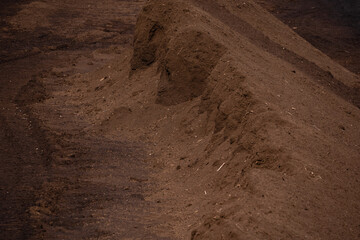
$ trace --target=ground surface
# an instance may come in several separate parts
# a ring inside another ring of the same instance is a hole
[[[74,0],[58,1],[48,0],[0,1],[0,164],[0,232],[3,239],[353,239],[360,238],[359,205],[360,114],[359,45],[358,18],[348,9],[336,11],[341,1],[294,1],[243,1],[221,0],[156,1]]]
[[[107,1],[103,2],[89,1],[32,1],[6,2],[2,1],[1,50],[1,182],[1,234],[3,239],[124,239],[128,238],[147,239],[164,239],[146,230],[161,223],[156,218],[157,206],[144,201],[143,192],[153,184],[148,184],[148,170],[143,162],[146,152],[144,143],[128,142],[126,138],[108,139],[83,131],[90,124],[76,116],[77,107],[65,105],[62,93],[67,91],[69,87],[64,78],[70,75],[88,72],[101,66],[118,54],[118,49],[130,44],[136,17],[142,5],[142,1]],[[47,104],[40,105],[47,98]]]
[[[352,71],[359,74],[360,70],[359,67],[360,55],[359,51],[360,27],[360,7],[358,1],[334,0],[308,1],[309,0],[291,1],[278,0],[264,1],[256,1],[263,6],[299,34],[316,47]]]

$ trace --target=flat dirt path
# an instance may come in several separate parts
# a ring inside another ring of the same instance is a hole
[[[73,75],[86,73],[104,65],[119,54],[119,48],[128,48],[132,40],[133,30],[137,15],[144,1],[98,1],[86,0],[80,1],[70,0],[60,1],[2,1],[0,11],[1,16],[0,35],[0,157],[1,161],[0,184],[0,231],[3,239],[168,239],[171,233],[154,229],[163,223],[156,203],[145,201],[143,193],[155,186],[149,182],[149,169],[144,161],[147,154],[144,144],[130,142],[118,136],[113,139],[107,139],[86,130],[90,123],[76,116],[78,105],[64,105],[68,83],[65,78]]]

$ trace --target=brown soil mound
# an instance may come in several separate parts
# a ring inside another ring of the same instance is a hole
[[[125,52],[122,59],[111,65],[111,69],[121,68],[121,74],[114,70],[108,72],[119,80],[95,93],[89,89],[98,112],[108,112],[112,128],[106,128],[106,132],[112,134],[116,132],[153,143],[150,161],[164,172],[156,178],[167,187],[149,195],[148,199],[158,199],[170,205],[169,215],[179,218],[181,223],[173,223],[172,227],[179,237],[197,239],[283,239],[328,238],[335,239],[359,237],[358,213],[360,206],[356,203],[359,196],[358,177],[359,138],[358,77],[331,60],[258,5],[251,1],[236,3],[232,1],[149,1],[138,19],[133,52],[129,66],[129,52]],[[114,87],[125,95],[114,98],[110,95],[105,106],[100,101],[102,96],[107,96]],[[93,121],[97,129],[104,130],[101,114],[93,114]],[[123,106],[126,111],[115,117],[111,106]],[[89,112],[95,105],[89,102]],[[82,96],[83,101],[91,98]]]
[[[297,34],[290,28],[253,1],[211,0],[149,0],[137,21],[133,49],[117,49],[121,54],[91,73],[75,74],[63,80],[68,88],[57,93],[59,97],[52,102],[64,104],[72,114],[65,122],[68,128],[75,124],[71,117],[75,115],[85,123],[81,133],[102,138],[94,142],[86,142],[84,162],[93,156],[98,156],[90,166],[95,175],[87,175],[87,181],[95,180],[112,184],[114,194],[124,194],[117,187],[127,182],[126,178],[142,187],[142,182],[157,183],[147,192],[132,192],[130,196],[151,206],[145,221],[134,218],[133,222],[143,221],[149,231],[165,237],[171,232],[179,239],[356,239],[360,237],[359,170],[360,142],[359,77],[334,61]],[[151,168],[151,175],[144,178],[134,165],[137,159],[124,150],[124,159],[118,159],[120,139],[141,145],[141,156]],[[131,209],[135,209],[138,215],[140,206],[127,198],[124,204],[118,202],[119,196],[114,195],[115,203],[103,213],[101,204],[97,212],[104,219],[111,215],[109,228],[117,228],[118,213],[124,211],[131,216]],[[159,217],[158,225],[147,224],[155,216]],[[132,170],[138,174],[134,176],[120,174]],[[34,91],[42,91],[35,81]],[[23,93],[34,94],[25,87]],[[98,223],[94,220],[88,229]]]

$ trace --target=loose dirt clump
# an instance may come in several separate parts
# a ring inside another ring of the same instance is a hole
[[[206,88],[207,84],[207,79],[213,69],[216,65],[220,58],[225,52],[225,48],[210,37],[204,33],[192,30],[183,32],[180,32],[172,39],[167,47],[169,50],[164,53],[165,57],[159,57],[160,65],[159,66],[161,73],[160,81],[158,87],[158,97],[157,102],[166,105],[172,105],[187,101],[200,96]]]
[[[150,5],[145,7],[137,22],[137,31],[135,35],[134,46],[134,54],[131,63],[133,70],[146,67],[156,62],[161,73],[160,80],[158,85],[157,102],[166,105],[172,105],[181,103],[197,97],[201,95],[206,87],[208,77],[220,58],[226,51],[225,47],[212,38],[210,34],[196,29],[196,27],[189,27],[181,29],[174,23],[182,21],[183,16],[177,13],[182,12],[186,13],[188,10],[177,3],[169,4],[161,5],[168,7],[166,10],[160,9],[153,10],[154,5]]]
[[[21,88],[18,94],[15,99],[15,101],[19,104],[25,105],[42,102],[48,98],[49,98],[49,94],[48,94],[44,85],[41,79],[35,76],[33,76],[28,82],[27,84],[22,87]]]

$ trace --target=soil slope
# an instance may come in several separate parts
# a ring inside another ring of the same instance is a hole
[[[137,21],[133,52],[123,53],[127,56],[112,65],[110,71],[101,69],[117,81],[98,81],[99,77],[86,76],[86,85],[90,86],[80,97],[81,101],[87,101],[87,113],[91,113],[95,128],[107,134],[120,134],[154,143],[150,161],[164,171],[156,177],[165,187],[160,192],[149,194],[148,199],[157,199],[171,206],[168,213],[182,220],[171,224],[180,238],[186,238],[199,239],[353,239],[359,238],[359,135],[359,77],[332,60],[258,5],[252,1],[166,1],[149,1]],[[106,104],[101,102],[102,96],[107,96]],[[108,112],[105,118],[102,112]]]
[[[56,29],[51,34],[34,37],[27,51],[2,52],[1,62],[3,74],[9,79],[18,79],[11,88],[2,88],[0,123],[8,125],[0,129],[4,136],[1,140],[4,156],[12,161],[4,161],[2,194],[8,197],[1,214],[5,235],[37,239],[354,239],[360,238],[360,175],[360,77],[346,64],[341,65],[299,35],[264,8],[253,0],[193,0],[108,1],[93,8],[91,0],[76,2],[68,0],[65,5],[47,1],[29,3],[5,22],[21,37],[27,39],[29,32],[41,33],[40,29]],[[132,47],[128,44],[132,37],[132,29],[139,6],[144,6],[136,21]],[[3,41],[15,48],[22,43],[4,37]],[[83,11],[67,12],[74,4]],[[21,178],[14,164],[23,166]],[[46,13],[33,19],[40,8]],[[23,65],[27,75],[16,70]],[[28,147],[17,152],[18,144]],[[20,206],[20,211],[9,210]],[[19,223],[25,223],[24,231]]]

